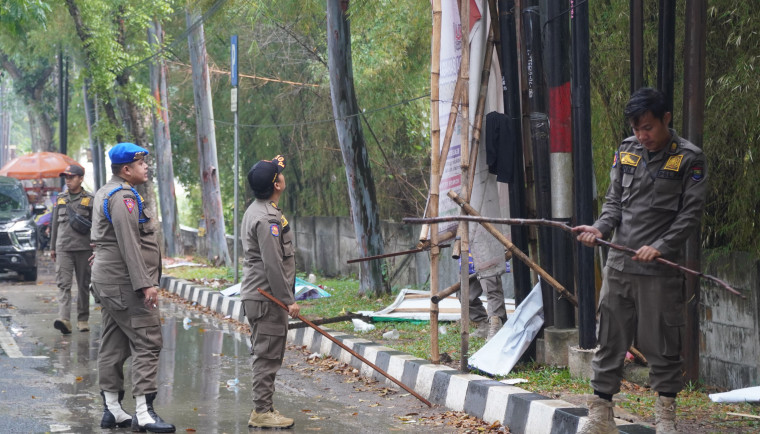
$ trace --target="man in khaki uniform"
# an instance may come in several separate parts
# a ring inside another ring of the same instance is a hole
[[[243,276],[241,284],[241,298],[244,304],[245,313],[252,330],[253,377],[252,390],[254,407],[248,422],[249,427],[266,428],[291,428],[295,421],[274,411],[272,398],[275,388],[275,377],[282,364],[285,348],[288,323],[287,315],[298,316],[299,308],[294,299],[295,267],[293,233],[277,204],[286,186],[282,171],[285,167],[285,158],[277,155],[276,159],[259,161],[248,172],[247,179],[256,199],[247,209],[242,221],[242,242],[244,253]],[[259,288],[269,293],[288,306],[288,313],[258,292]]]
[[[54,323],[54,327],[64,334],[70,334],[73,328],[70,321],[71,311],[71,297],[72,273],[76,276],[78,290],[77,301],[77,325],[80,332],[89,331],[89,304],[90,266],[87,259],[93,254],[90,245],[90,224],[92,217],[92,202],[93,196],[82,188],[84,169],[78,165],[70,165],[59,175],[65,178],[67,190],[59,195],[51,218],[51,256],[56,266],[56,282],[59,289],[58,299],[59,309],[58,319]],[[79,218],[72,214],[77,213]]]
[[[102,306],[102,336],[98,359],[99,381],[104,402],[104,412],[100,427],[107,428],[131,426],[133,431],[174,432],[175,426],[165,422],[154,412],[153,403],[157,394],[157,378],[162,340],[157,297],[161,260],[156,231],[158,221],[150,215],[141,197],[133,187],[148,181],[147,150],[131,143],[119,143],[109,151],[113,176],[95,195],[92,240],[95,245],[95,256],[92,268],[92,284]],[[124,393],[124,381],[123,364],[132,355],[131,366],[132,391],[136,404],[136,414],[132,417],[122,409],[121,403]]]
[[[679,271],[653,261],[660,257],[680,263],[685,242],[699,225],[707,186],[705,160],[701,150],[668,128],[671,119],[662,92],[649,88],[641,88],[632,95],[625,109],[625,116],[630,122],[635,135],[624,140],[616,154],[610,176],[610,184],[601,216],[592,226],[577,226],[574,231],[579,232],[578,240],[589,246],[614,231],[613,242],[638,249],[633,257],[612,249],[608,256],[598,309],[598,338],[600,347],[592,361],[594,397],[589,400],[589,420],[581,433],[618,433],[613,417],[612,396],[619,392],[624,360],[628,347],[635,342],[650,364],[650,387],[658,393],[655,409],[656,433],[676,433],[676,395],[683,389],[682,376],[681,340],[685,324],[684,278]]]

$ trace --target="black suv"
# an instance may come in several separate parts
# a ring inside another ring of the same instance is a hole
[[[36,249],[37,245],[37,228],[32,215],[43,214],[46,210],[43,205],[30,206],[24,189],[20,181],[8,177],[0,176],[0,270],[7,270],[14,271],[22,275],[25,281],[36,281],[37,275]]]

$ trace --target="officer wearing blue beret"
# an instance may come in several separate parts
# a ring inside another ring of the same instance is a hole
[[[161,261],[157,235],[157,219],[153,216],[134,186],[148,182],[147,150],[132,143],[119,143],[109,151],[113,177],[95,194],[91,238],[95,246],[95,257],[92,268],[92,285],[102,304],[102,336],[98,359],[99,383],[104,402],[104,413],[101,422],[101,428],[127,427],[131,425],[133,431],[164,432],[175,432],[174,425],[164,422],[152,408],[157,394],[157,377],[162,339],[157,298]],[[132,417],[120,406],[124,395],[123,365],[131,354],[132,388],[136,409]]]

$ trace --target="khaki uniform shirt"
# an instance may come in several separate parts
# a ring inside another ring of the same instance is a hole
[[[93,201],[93,195],[83,189],[80,193],[72,195],[67,191],[60,194],[53,210],[51,221],[51,236],[50,245],[54,251],[91,251],[89,234],[81,234],[73,229],[69,223],[69,211],[75,212],[90,220],[92,219]]]
[[[131,284],[133,289],[137,290],[158,285],[161,262],[156,230],[158,222],[149,215],[148,207],[144,203],[142,213],[139,210],[137,198],[130,188],[130,183],[115,175],[96,193],[94,201],[93,224],[91,232],[92,241],[95,245],[95,257],[92,269],[92,281],[96,283],[113,284]],[[108,199],[107,207],[112,221],[107,220],[103,202]],[[107,198],[108,193],[120,186],[124,188]],[[139,224],[139,218],[148,218],[147,222]]]
[[[648,152],[633,136],[624,140],[618,149],[610,175],[611,180],[601,215],[594,225],[606,237],[614,230],[612,242],[636,249],[648,245],[658,250],[663,258],[676,262],[682,262],[682,250],[686,240],[700,224],[707,187],[707,173],[704,155],[700,149],[671,130],[672,139],[668,146],[650,158]],[[629,254],[616,250],[610,250],[606,265],[617,270],[632,274],[659,275],[678,274],[678,270],[653,262],[645,263],[633,261]]]
[[[273,202],[257,199],[248,207],[244,215],[241,226],[242,242],[244,254],[243,277],[241,284],[241,300],[269,301],[256,290],[259,288],[271,294],[286,305],[292,305],[295,301],[293,292],[295,279],[294,234],[280,210]]]

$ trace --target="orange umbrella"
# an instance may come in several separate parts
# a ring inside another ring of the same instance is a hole
[[[0,169],[0,175],[23,180],[49,178],[56,178],[70,165],[82,166],[77,161],[63,154],[51,152],[37,152],[18,157],[12,160]]]

